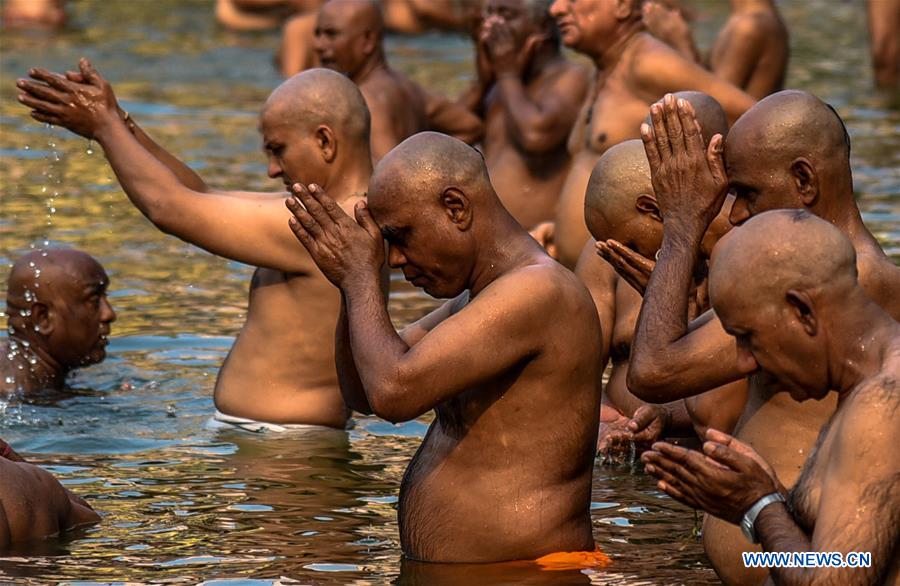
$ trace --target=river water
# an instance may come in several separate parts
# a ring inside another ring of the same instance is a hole
[[[32,66],[73,69],[78,56],[87,56],[114,85],[124,105],[146,130],[220,188],[280,190],[280,182],[266,178],[255,113],[279,79],[271,64],[275,34],[240,36],[219,30],[212,19],[212,1],[81,0],[71,4],[72,25],[62,34],[4,33],[0,40],[0,259],[4,271],[18,255],[45,244],[79,247],[100,259],[112,278],[111,301],[118,313],[107,362],[76,374],[73,395],[39,404],[0,403],[0,435],[94,504],[104,517],[101,524],[47,542],[41,552],[0,558],[0,581],[91,583],[125,582],[286,584],[481,583],[716,584],[694,533],[695,513],[667,498],[637,466],[596,466],[592,508],[596,540],[614,561],[605,571],[548,574],[510,568],[490,575],[472,568],[437,569],[401,566],[395,504],[402,472],[427,429],[428,418],[396,426],[364,416],[350,432],[323,431],[284,437],[207,430],[216,372],[243,320],[251,268],[212,256],[155,230],[124,198],[98,147],[61,130],[34,123],[15,101],[14,80]],[[865,220],[895,260],[900,258],[900,116],[897,97],[872,91],[862,2],[788,0],[780,3],[793,36],[789,86],[811,90],[837,107],[852,133],[855,183]],[[390,62],[432,90],[454,95],[466,85],[472,60],[467,40],[436,33],[417,38],[388,38]],[[398,328],[425,313],[437,302],[396,281],[390,308]],[[703,1],[698,6],[697,38],[706,47],[725,16],[725,2]]]

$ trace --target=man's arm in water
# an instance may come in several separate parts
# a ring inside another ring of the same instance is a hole
[[[851,398],[856,404],[846,406],[855,409],[855,413],[847,413],[830,433],[836,435],[822,482],[820,501],[815,516],[815,526],[811,537],[799,526],[783,503],[775,503],[763,509],[755,523],[756,533],[766,551],[812,552],[840,552],[845,555],[850,552],[871,552],[871,568],[770,568],[776,583],[788,585],[836,584],[852,586],[884,583],[892,564],[896,562],[896,549],[900,533],[900,469],[897,464],[896,450],[900,442],[900,428],[896,421],[896,412],[900,404],[899,388],[894,381],[880,381],[868,389],[855,391],[867,395]]]
[[[655,96],[666,93],[690,89],[705,92],[717,100],[726,111],[730,125],[756,102],[753,97],[695,63],[687,61],[673,49],[667,47],[663,50],[646,51],[633,65],[635,77],[646,91]]]
[[[75,82],[57,78],[57,92],[70,92],[74,99],[86,99],[69,106],[29,97],[20,101],[59,119],[76,121],[71,129],[79,134],[92,137],[100,143],[124,190],[134,205],[158,228],[217,255],[255,266],[260,266],[293,273],[313,272],[315,265],[284,225],[290,214],[284,210],[283,197],[258,197],[242,192],[202,192],[187,187],[167,165],[144,147],[120,117],[118,107],[111,91],[89,96],[79,92]],[[88,64],[84,73],[87,83],[99,87],[105,83]]]
[[[698,259],[702,237],[721,206],[727,186],[721,154],[722,136],[716,135],[704,151],[693,110],[688,102],[681,99],[676,107],[675,97],[666,96],[664,102],[651,106],[652,129],[642,124],[642,135],[650,164],[652,180],[663,214],[664,233],[657,263],[648,283],[635,332],[627,385],[637,397],[650,402],[664,403],[712,389],[744,376],[737,368],[735,340],[725,332],[717,318],[710,311],[699,318],[691,330],[688,326],[687,311],[694,267]]]
[[[356,223],[348,216],[316,185],[309,191],[298,185],[297,200],[289,200],[289,206],[295,216],[290,225],[328,279],[340,288],[346,299],[351,351],[368,403],[377,416],[393,422],[411,420],[459,394],[506,371],[518,363],[540,352],[540,338],[536,335],[557,300],[555,287],[549,286],[541,268],[524,269],[514,277],[502,277],[485,289],[463,309],[443,321],[411,347],[397,333],[391,323],[378,277],[378,268],[385,262],[381,233],[364,204],[356,207]]]

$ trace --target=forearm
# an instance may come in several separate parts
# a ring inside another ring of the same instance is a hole
[[[153,140],[129,115],[126,121],[126,125],[140,144],[153,156],[170,170],[184,186],[199,192],[208,192],[208,187],[201,177],[189,167]]]
[[[508,125],[514,137],[520,145],[528,151],[540,152],[556,145],[548,145],[545,129],[553,126],[546,118],[540,107],[530,100],[519,75],[505,74],[498,76],[498,85]]]
[[[124,122],[117,118],[110,120],[95,133],[95,137],[103,148],[106,156],[122,187],[134,205],[157,226],[165,230],[159,223],[159,215],[166,207],[167,199],[186,188],[170,169],[147,150],[129,130]]]
[[[764,508],[759,514],[756,520],[754,530],[765,552],[807,552],[813,550],[810,539],[802,529],[797,525],[784,503],[776,502]],[[815,583],[832,584],[838,585],[838,581],[823,580],[819,581],[827,570],[823,568],[818,569],[806,568],[782,568],[774,567],[769,570],[775,583],[791,585],[807,585]]]
[[[363,279],[344,290],[349,328],[350,347],[368,403],[376,415],[391,421],[401,421],[415,416],[408,417],[403,398],[399,396],[405,389],[403,381],[399,380],[401,371],[399,365],[409,347],[396,332],[389,318],[383,290],[376,275],[369,279]]]
[[[457,104],[469,111],[480,117],[484,117],[484,101],[489,90],[488,86],[479,80],[475,80],[457,99]]]
[[[340,390],[346,404],[355,411],[366,414],[371,414],[372,410],[365,393],[364,387],[354,361],[351,347],[346,298],[342,293],[341,298],[341,307],[336,329],[335,348],[336,367]]]

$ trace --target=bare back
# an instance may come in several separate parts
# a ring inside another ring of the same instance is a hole
[[[774,7],[761,7],[755,10],[733,15],[720,32],[710,52],[709,67],[716,75],[742,89],[755,98],[760,99],[783,88],[789,56],[788,33],[787,28]]]
[[[470,312],[482,313],[503,300],[491,299],[500,290],[504,296],[528,272],[526,287],[539,280],[544,291],[535,294],[534,319],[541,334],[535,334],[533,354],[507,371],[438,405],[436,417],[404,476],[400,497],[400,531],[405,550],[412,558],[433,561],[491,562],[535,558],[554,551],[593,550],[593,541],[588,506],[600,404],[599,374],[596,358],[603,346],[590,295],[573,275],[548,259],[503,275],[469,302],[464,294],[440,310],[447,325]],[[490,545],[466,536],[491,535]]]

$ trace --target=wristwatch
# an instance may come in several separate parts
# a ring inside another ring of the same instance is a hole
[[[767,505],[777,502],[787,502],[782,493],[776,492],[764,496],[754,503],[743,516],[740,523],[740,527],[743,534],[751,543],[755,544],[759,543],[756,536],[754,525],[759,514]]]

